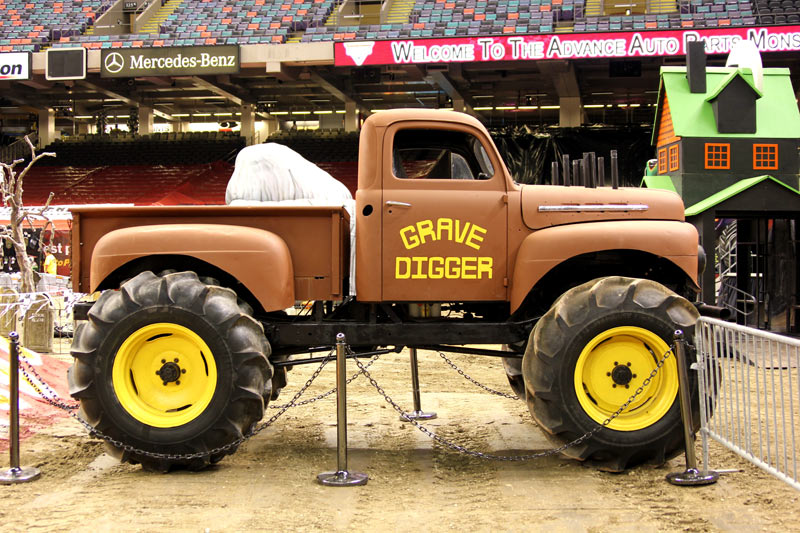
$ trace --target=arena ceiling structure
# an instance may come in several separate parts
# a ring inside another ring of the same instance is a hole
[[[298,43],[195,47],[196,55],[226,48],[236,49],[236,62],[227,69],[183,69],[163,60],[164,53],[189,54],[179,48],[91,49],[86,52],[86,74],[79,79],[55,79],[48,75],[48,52],[31,53],[28,79],[0,76],[0,118],[5,126],[25,122],[45,108],[54,110],[57,129],[94,121],[99,112],[121,122],[137,107],[151,108],[155,123],[189,121],[237,120],[243,106],[250,106],[257,117],[285,121],[306,121],[354,110],[362,117],[381,110],[403,107],[454,108],[472,113],[489,125],[524,124],[538,125],[648,124],[653,122],[661,66],[685,64],[684,48],[687,40],[706,40],[709,65],[724,65],[731,43],[741,39],[753,40],[761,51],[763,66],[789,68],[796,88],[800,69],[800,26],[777,27],[712,29],[691,31],[623,32],[596,34],[560,34],[381,41]],[[139,71],[127,69],[136,63],[132,56],[155,50],[163,59],[139,59]],[[112,74],[108,67],[116,54],[126,67]],[[565,121],[564,102],[580,112]]]

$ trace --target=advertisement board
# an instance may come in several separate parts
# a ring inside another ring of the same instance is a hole
[[[203,75],[218,74],[234,74],[240,72],[239,47],[235,45],[216,46],[162,47],[128,49],[103,49],[101,57],[101,78],[123,77]]]
[[[80,47],[75,48],[51,48],[46,51],[46,79],[51,81],[85,79],[87,66],[87,52],[86,48]]]
[[[0,80],[27,80],[31,78],[31,52],[12,52],[10,53],[0,53]]]
[[[436,38],[370,41],[335,42],[335,65],[340,66],[453,63],[463,62],[519,61],[553,59],[626,58],[685,55],[687,43],[693,41],[705,41],[706,54],[727,54],[735,42],[744,39],[754,41],[760,52],[800,51],[800,25],[756,28],[731,27],[689,30],[556,34],[545,34],[451,38]]]

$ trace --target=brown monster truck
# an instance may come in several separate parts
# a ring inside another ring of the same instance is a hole
[[[372,115],[361,130],[356,214],[355,296],[349,296],[349,215],[342,207],[169,207],[83,208],[75,210],[73,230],[73,281],[76,292],[103,291],[95,304],[76,309],[76,317],[89,319],[77,329],[72,351],[75,361],[69,375],[72,396],[80,400],[82,414],[97,430],[116,440],[121,458],[160,471],[175,466],[200,468],[235,450],[234,442],[262,418],[266,404],[285,384],[289,356],[332,343],[339,331],[355,346],[452,347],[487,354],[463,345],[502,344],[512,347],[502,353],[513,389],[527,400],[531,413],[556,443],[569,441],[602,423],[627,400],[668,349],[674,329],[682,328],[690,339],[698,312],[690,302],[698,286],[698,235],[684,219],[684,208],[677,194],[653,190],[519,185],[513,181],[485,128],[473,117],[446,111],[396,110]],[[566,455],[616,471],[642,462],[661,463],[681,449],[682,429],[677,398],[678,379],[674,358],[669,357],[662,371],[624,413]],[[284,312],[298,301],[313,301],[310,313],[298,316]],[[139,450],[176,455],[196,453],[195,458],[144,456]]]

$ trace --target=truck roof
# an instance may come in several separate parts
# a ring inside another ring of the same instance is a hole
[[[467,114],[450,110],[425,109],[415,108],[402,108],[383,111],[371,115],[367,120],[377,127],[385,127],[393,123],[400,121],[420,120],[421,121],[445,121],[457,123],[468,124],[481,129],[485,129],[482,123],[472,116]]]

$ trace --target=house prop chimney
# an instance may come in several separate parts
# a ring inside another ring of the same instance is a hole
[[[705,43],[702,41],[692,41],[687,44],[687,76],[689,87],[691,93],[705,93],[707,89],[706,80],[706,66]]]

